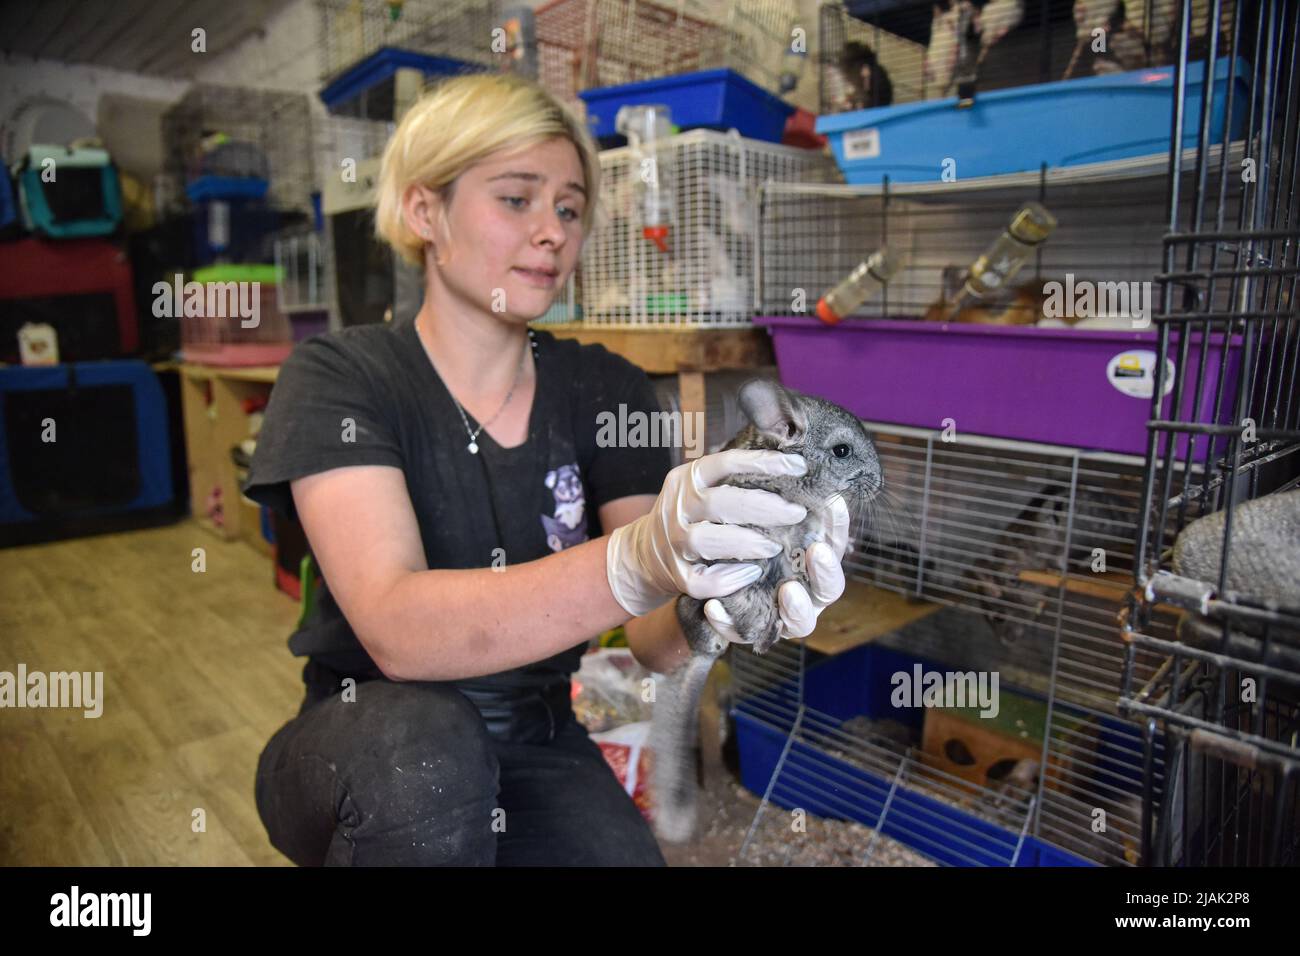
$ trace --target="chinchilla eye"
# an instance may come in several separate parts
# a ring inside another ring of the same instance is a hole
[[[844,459],[850,456],[851,450],[847,444],[838,444],[832,448],[832,452],[836,458]]]

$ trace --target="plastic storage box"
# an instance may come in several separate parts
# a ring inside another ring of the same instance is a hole
[[[815,131],[829,136],[835,158],[849,184],[879,184],[886,175],[894,182],[940,181],[948,167],[959,180],[1035,170],[1045,163],[1050,167],[1072,166],[1168,152],[1174,103],[1174,66],[1039,84],[979,94],[971,108],[958,109],[956,97],[883,107],[820,117]],[[1204,84],[1204,61],[1189,63],[1183,134],[1184,149],[1196,144]],[[1240,139],[1245,131],[1249,67],[1238,59],[1231,70],[1235,85],[1230,139]],[[1216,61],[1211,119],[1212,143],[1221,142],[1230,64],[1225,58]]]
[[[681,129],[702,127],[723,130],[736,128],[743,137],[777,143],[781,142],[787,120],[795,112],[793,107],[731,69],[715,69],[584,91],[579,93],[586,106],[588,119],[593,135],[599,138],[617,136],[615,121],[619,108],[625,105],[663,104],[670,107],[672,122]]]
[[[959,432],[1138,455],[1146,454],[1157,331],[1090,330],[924,322],[915,320],[850,320],[831,328],[812,316],[756,317],[755,324],[769,327],[783,384],[837,403],[865,419],[937,430],[952,418]],[[1183,397],[1184,411],[1179,420],[1212,421],[1214,389],[1225,354],[1220,336],[1209,344],[1206,383],[1192,412],[1191,379]],[[1235,395],[1241,355],[1240,337],[1235,337],[1227,355],[1225,395]],[[1200,333],[1190,339],[1192,362],[1199,356]],[[1223,409],[1218,421],[1229,423],[1230,408]],[[1161,413],[1168,419],[1171,398],[1167,396]],[[1180,456],[1186,448],[1185,435],[1178,444]]]

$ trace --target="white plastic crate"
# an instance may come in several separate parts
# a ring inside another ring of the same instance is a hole
[[[765,182],[841,182],[837,168],[827,154],[702,129],[663,139],[654,152],[627,147],[601,152],[601,201],[608,219],[587,240],[579,271],[583,320],[589,324],[742,327],[748,325],[754,313],[754,277],[758,187]],[[673,218],[663,253],[643,235],[642,171],[653,167],[662,187],[672,193]]]

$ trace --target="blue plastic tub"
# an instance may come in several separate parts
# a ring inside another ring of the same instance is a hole
[[[875,828],[887,798],[891,801],[881,832],[940,863],[957,866],[1092,866],[1097,865],[1035,838],[1017,834],[903,786],[890,794],[892,782],[800,742],[793,743],[778,786],[773,789],[771,801],[788,810],[799,807],[822,817],[850,820]],[[805,700],[808,707],[842,721],[863,713],[873,719],[890,718],[920,730],[925,716],[922,708],[897,709],[890,704],[892,674],[911,671],[918,662],[926,671],[952,669],[871,643],[810,666],[805,675]],[[755,794],[765,794],[786,745],[787,733],[745,712],[773,713],[779,695],[793,690],[768,690],[744,703],[734,712],[743,785]],[[1132,753],[1115,743],[1116,734],[1103,730],[1099,745],[1099,763],[1108,772],[1129,781],[1135,793],[1140,774]],[[934,820],[948,823],[944,837],[935,836]],[[924,819],[930,826],[916,826],[917,819]]]
[[[256,177],[233,177],[210,175],[204,175],[193,180],[185,186],[186,196],[194,203],[199,203],[209,200],[263,199],[269,188],[268,180]]]
[[[1039,170],[1044,162],[1050,167],[1084,165],[1168,151],[1174,103],[1173,66],[1116,74],[1019,87],[979,94],[971,108],[958,109],[956,97],[823,116],[816,121],[816,133],[828,135],[835,159],[849,184],[879,184],[886,175],[893,182],[942,181],[947,159],[953,175],[961,179]],[[1204,61],[1189,63],[1183,147],[1196,145],[1204,83]],[[1235,92],[1229,137],[1240,140],[1246,126],[1249,66],[1239,58],[1234,65]],[[1226,58],[1216,61],[1211,118],[1212,142],[1220,143],[1225,111],[1229,62]]]
[[[584,91],[578,94],[585,102],[593,135],[599,138],[619,135],[614,123],[619,109],[625,105],[665,104],[670,108],[672,122],[681,129],[706,128],[725,130],[736,128],[743,137],[777,143],[781,141],[787,120],[794,113],[794,107],[730,69],[716,69]]]

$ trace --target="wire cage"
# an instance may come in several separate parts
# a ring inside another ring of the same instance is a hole
[[[208,84],[195,84],[162,117],[166,170],[176,181],[187,185],[204,176],[265,178],[269,181],[266,202],[278,209],[311,212],[313,185],[312,149],[308,98],[303,94]]]
[[[1135,329],[1147,326],[1151,315],[1135,314],[1151,306],[1152,277],[1160,270],[1168,176],[1168,157],[1160,155],[1012,175],[933,182],[871,185],[766,183],[758,191],[759,237],[755,295],[763,314],[811,313],[816,302],[876,249],[887,246],[896,253],[900,267],[880,292],[853,310],[853,316],[1052,326],[1064,324]],[[1008,226],[1020,207],[1031,201],[1043,205],[1057,221],[1054,230],[1035,249],[1005,287],[955,313],[947,307],[959,293],[967,271]],[[1045,315],[1047,282],[1067,283],[1073,288],[1086,282],[1125,301],[1094,302],[1093,315]],[[1190,149],[1183,162],[1182,181],[1190,183],[1194,168]],[[1239,143],[1227,149],[1229,163],[1244,154]]]
[[[495,55],[492,49],[493,31],[502,21],[500,0],[329,0],[318,0],[323,66],[322,81],[332,80],[352,66],[384,48],[389,47],[490,67],[494,65]]]
[[[608,218],[587,240],[580,268],[581,298],[584,322],[605,325],[687,325],[712,327],[745,327],[753,315],[756,191],[764,181],[836,181],[839,175],[830,158],[819,152],[777,145],[708,130],[696,130],[659,140],[656,146],[625,147],[601,151],[601,204]],[[645,237],[645,187],[652,169],[655,181],[671,199],[671,221],[663,250]]]
[[[381,154],[395,127],[393,122],[312,113],[286,121],[286,127],[295,121],[306,123],[305,131],[293,130],[291,135],[306,137],[312,143],[311,192],[322,197],[322,208],[328,208],[340,192],[368,189],[367,179],[373,176],[369,162]],[[331,217],[325,214],[319,222],[292,226],[281,231],[274,240],[274,260],[279,270],[278,302],[282,311],[292,313],[325,311],[338,316],[336,254]]]
[[[294,340],[290,318],[279,306],[277,292],[278,278],[274,267],[265,265],[235,265],[195,271],[193,280],[199,284],[202,307],[196,309],[186,308],[179,314],[181,349],[184,360],[191,363],[224,366],[277,365],[289,356]],[[192,294],[186,289],[186,301]]]
[[[964,95],[1031,84],[1136,70],[1174,62],[1178,39],[1175,28],[1181,5],[1179,0],[972,0],[885,0],[851,0],[821,5],[818,71],[822,114]],[[1198,16],[1189,38],[1190,59],[1202,58],[1208,43],[1204,18]],[[1205,10],[1210,0],[1194,0],[1193,9]]]
[[[539,79],[548,90],[567,101],[580,105],[579,91],[709,69],[732,68],[763,88],[779,94],[798,74],[802,65],[793,59],[791,32],[800,25],[797,6],[790,0],[741,0],[706,2],[702,0],[664,0],[656,4],[645,0],[553,0],[535,10]]]
[[[1169,796],[1146,792],[1143,810],[1143,856],[1157,865],[1182,860],[1195,865],[1295,865],[1300,841],[1296,770],[1300,762],[1300,490],[1300,390],[1300,328],[1295,297],[1300,266],[1300,193],[1296,189],[1300,80],[1295,42],[1300,6],[1291,0],[1264,0],[1256,5],[1184,4],[1177,32],[1184,46],[1197,29],[1209,35],[1211,55],[1243,59],[1251,68],[1245,157],[1238,161],[1208,148],[1210,98],[1195,119],[1199,132],[1193,178],[1172,184],[1165,228],[1157,321],[1160,358],[1174,357],[1173,392],[1208,387],[1227,419],[1152,413],[1143,489],[1145,519],[1138,530],[1133,595],[1123,633],[1129,650],[1122,689],[1122,708],[1143,723],[1148,754],[1156,736],[1164,736]],[[1233,388],[1205,371],[1204,350],[1231,337],[1241,338],[1245,372]],[[1175,117],[1184,113],[1186,57],[1179,57]],[[1163,611],[1179,618],[1173,636],[1158,633],[1150,622]],[[1134,659],[1153,652],[1163,658],[1159,670],[1146,677]],[[1199,349],[1184,334],[1199,329]],[[1165,825],[1170,817],[1182,818],[1183,827]]]
[[[883,838],[898,840],[932,860],[957,865],[1022,865],[1031,857],[1030,844],[1059,848],[1079,861],[1128,866],[1138,861],[1140,784],[1144,767],[1142,727],[1117,709],[1125,652],[1116,624],[1130,589],[1142,486],[1142,458],[970,436],[949,443],[937,432],[868,421],[882,465],[888,502],[859,533],[846,567],[858,594],[892,592],[929,608],[925,617],[903,612],[876,597],[861,618],[886,620],[868,646],[827,657],[816,650],[784,648],[760,657],[739,651],[731,656],[738,696],[737,717],[752,739],[766,735],[790,741],[769,776],[754,770],[765,798],[754,825],[776,805],[849,821],[873,830],[855,863],[870,863]],[[1009,730],[974,731],[967,743],[948,716],[927,711],[909,730],[894,719],[900,712],[857,691],[909,670],[914,660],[947,672],[998,675],[1003,702],[1016,701],[1021,716]],[[875,676],[859,676],[853,658],[865,651],[880,659]],[[1158,653],[1142,653],[1133,660],[1138,672],[1151,677],[1161,664]],[[1163,751],[1156,749],[1151,769],[1157,793],[1163,783]],[[1168,637],[1173,622],[1162,616],[1155,624]]]

